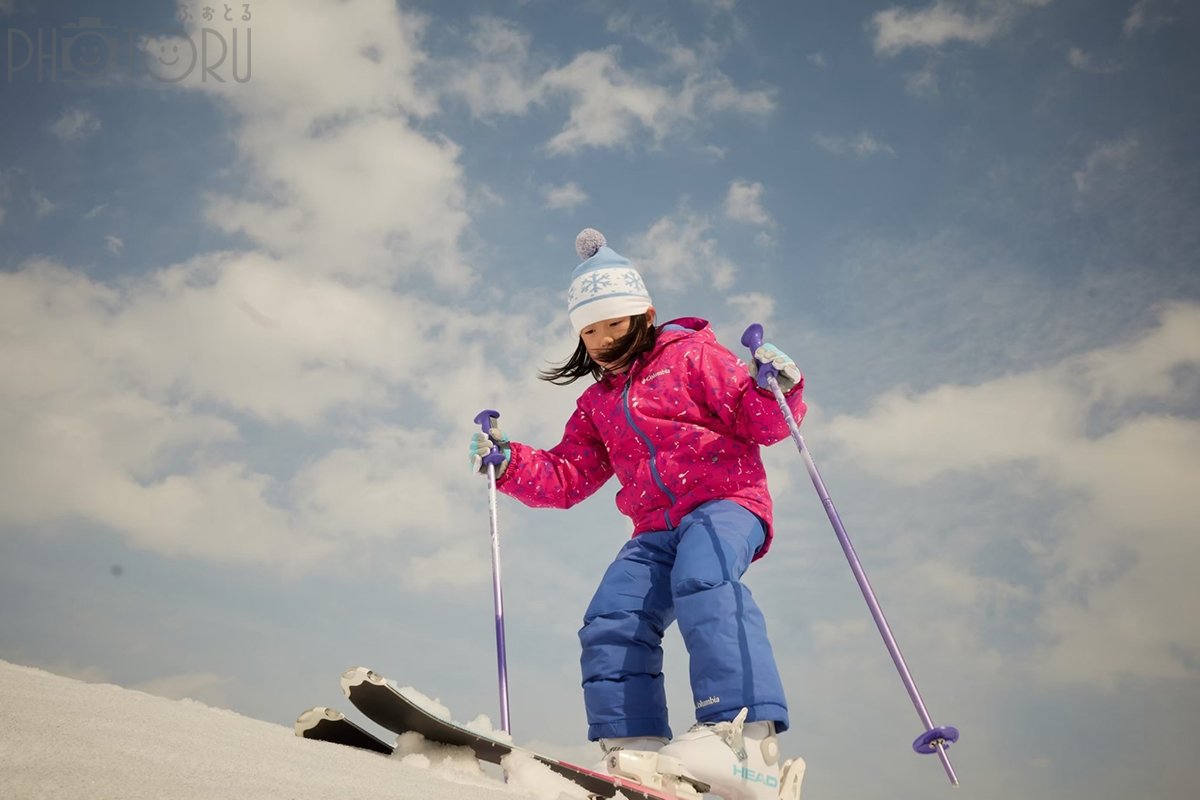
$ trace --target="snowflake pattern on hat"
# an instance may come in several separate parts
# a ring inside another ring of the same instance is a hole
[[[597,271],[584,276],[581,282],[580,287],[583,293],[587,295],[596,295],[609,286],[611,282],[611,276],[599,271]]]

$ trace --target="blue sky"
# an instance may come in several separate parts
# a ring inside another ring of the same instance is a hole
[[[486,490],[466,469],[465,444],[478,410],[494,406],[514,439],[553,445],[579,391],[537,382],[536,371],[573,349],[564,303],[577,231],[592,225],[639,266],[663,317],[704,316],[731,348],[753,320],[803,368],[811,412],[802,427],[936,721],[964,730],[952,754],[967,798],[1182,796],[1197,782],[1192,743],[1200,736],[1200,628],[1194,620],[1200,475],[1200,116],[1195,5],[1171,0],[937,0],[933,2],[753,3],[735,0],[611,3],[260,0],[245,4],[173,4],[0,1],[0,355],[0,659],[224,706],[285,724],[310,704],[340,705],[338,672],[363,663],[445,702],[461,719],[496,710]],[[809,760],[806,798],[863,798],[949,791],[937,763],[908,751],[920,728],[794,449],[785,442],[765,453],[777,507],[778,544],[747,578],[766,613],[793,709],[784,749]],[[577,759],[586,757],[575,631],[595,582],[630,530],[605,491],[571,511],[533,511],[500,501],[513,723],[518,739]],[[673,636],[667,666],[675,729],[690,724],[685,652]]]

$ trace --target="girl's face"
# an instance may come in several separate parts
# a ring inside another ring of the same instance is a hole
[[[597,357],[628,332],[631,324],[631,318],[626,316],[601,321],[585,327],[579,334],[590,357],[602,367],[607,368],[607,363]]]

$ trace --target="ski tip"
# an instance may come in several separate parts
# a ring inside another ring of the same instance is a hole
[[[365,667],[357,666],[348,669],[342,674],[341,681],[341,685],[344,693],[349,697],[351,689],[365,683],[372,683],[382,685],[386,683],[384,678]]]
[[[333,709],[321,706],[317,706],[309,709],[300,714],[296,721],[294,728],[296,736],[307,738],[306,733],[312,730],[322,722],[327,720],[334,721],[344,719],[344,715]]]

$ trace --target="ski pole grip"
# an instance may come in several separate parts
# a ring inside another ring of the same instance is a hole
[[[493,420],[498,419],[500,415],[498,411],[491,409],[485,409],[478,413],[474,418],[474,422],[481,426],[482,432],[490,438],[492,423]]]
[[[474,422],[480,426],[483,433],[491,439],[492,422],[500,417],[499,411],[491,409],[485,409],[475,416]],[[504,455],[497,444],[493,441],[490,451],[481,459],[484,465],[494,465],[498,466],[504,462]]]
[[[746,328],[741,338],[741,343],[749,348],[752,360],[758,365],[756,381],[757,385],[762,388],[768,388],[768,380],[777,376],[778,370],[770,363],[759,362],[755,356],[756,351],[763,345],[763,326],[758,323],[753,323]]]

